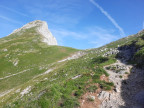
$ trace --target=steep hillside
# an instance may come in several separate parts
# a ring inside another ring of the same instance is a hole
[[[44,26],[46,27],[46,23],[42,21],[35,21],[25,25],[25,26],[19,29],[18,29],[8,36],[4,38],[0,39],[0,88],[0,94],[6,91],[14,88],[22,84],[23,84],[33,78],[33,77],[42,73],[49,69],[53,62],[54,63],[65,58],[78,51],[78,50],[71,48],[66,47],[58,46],[56,40],[52,35],[48,29],[42,27]],[[45,31],[40,33],[39,33],[38,29],[43,30]],[[44,34],[42,33],[50,33],[48,34]]]
[[[137,34],[127,37],[111,43],[99,48],[82,51],[72,54],[77,51],[75,49],[57,46],[49,46],[44,43],[40,40],[36,41],[35,36],[39,37],[39,35],[33,35],[34,37],[29,40],[25,40],[26,44],[24,46],[19,43],[17,43],[20,49],[16,48],[14,39],[18,40],[23,35],[13,38],[13,42],[9,41],[5,42],[12,42],[8,45],[1,41],[2,47],[0,46],[3,51],[0,57],[1,57],[3,61],[1,64],[2,67],[0,71],[5,71],[0,74],[6,79],[0,79],[1,83],[3,87],[1,90],[2,91],[0,98],[0,106],[5,108],[9,107],[16,108],[26,107],[27,108],[61,108],[59,107],[68,108],[111,108],[111,107],[118,108],[124,107],[129,108],[143,108],[144,86],[144,76],[142,67],[143,65],[143,51],[144,31],[142,31]],[[7,78],[8,74],[7,72],[20,73],[13,76]],[[29,35],[26,39],[30,37],[31,33],[35,33],[31,29],[27,29]],[[9,88],[5,86],[9,84]],[[22,69],[18,72],[17,69]],[[10,47],[11,44],[14,47]],[[7,57],[6,54],[10,54]],[[22,44],[24,39],[22,39]],[[10,61],[5,61],[8,59]]]

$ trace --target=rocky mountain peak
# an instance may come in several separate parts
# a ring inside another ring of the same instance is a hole
[[[26,31],[24,30],[29,29],[35,27],[36,28],[36,32],[40,34],[42,37],[42,41],[48,44],[49,45],[57,45],[57,40],[56,39],[52,34],[48,28],[48,26],[47,22],[39,20],[34,20],[36,21],[33,21],[29,23],[18,29],[14,30],[11,34],[17,33],[22,31]]]
[[[140,34],[144,34],[144,29],[139,32],[137,33]]]

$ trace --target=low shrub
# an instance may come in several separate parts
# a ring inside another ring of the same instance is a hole
[[[97,86],[96,85],[92,85],[94,86],[89,86],[91,87],[87,88],[87,91],[92,92],[96,92],[97,88]]]
[[[75,90],[74,96],[79,97],[85,92],[82,90],[77,90],[76,92]]]
[[[122,75],[120,75],[119,78],[122,78]]]
[[[93,71],[97,74],[101,74],[99,75],[105,74],[106,76],[110,76],[109,75],[102,67],[98,67]]]
[[[100,56],[92,59],[92,63],[94,63],[98,64],[103,63],[109,60],[107,57],[104,57]]]
[[[101,74],[100,76],[100,74],[96,74],[91,78],[94,79],[100,79]]]
[[[110,70],[111,68],[111,66],[106,67],[107,70]]]
[[[80,106],[78,100],[77,99],[73,97],[70,97],[66,99],[65,100],[61,105],[61,107],[66,108],[72,108],[79,107]]]

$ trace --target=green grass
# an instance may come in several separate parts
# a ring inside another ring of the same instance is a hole
[[[108,59],[107,57],[98,56],[100,57],[93,58],[92,61],[93,64],[98,64],[103,63],[109,60]]]
[[[122,74],[121,76],[120,74],[119,78],[123,78]]]
[[[88,86],[87,91],[92,92],[96,92],[96,91],[98,87],[95,85],[93,85],[89,87]]]
[[[40,74],[44,72],[50,67],[49,65],[65,58],[78,51],[77,49],[69,48],[70,47],[54,46],[49,46],[44,43],[41,42],[41,36],[35,32],[35,28],[30,28],[32,29],[28,29],[21,34],[19,36],[19,33],[13,34],[9,36],[2,39],[1,38],[0,45],[0,78],[21,72],[25,70],[29,69],[29,70],[25,72],[12,77],[7,78],[2,80],[0,80],[0,92],[2,92],[11,89],[20,85],[23,84],[31,79],[35,76]],[[18,63],[15,67],[14,64],[17,60],[18,62]],[[7,51],[4,51],[4,49],[7,49]]]
[[[116,48],[123,45],[131,45],[135,42],[138,47],[143,47],[143,41],[139,40],[138,42],[133,41],[139,37],[137,36],[131,36],[128,38],[124,38],[109,44],[97,49],[86,50],[88,54],[75,60],[72,60],[60,63],[56,63],[53,65],[49,65],[70,55],[78,50],[71,48],[56,46],[48,46],[45,44],[40,42],[41,38],[39,35],[31,35],[31,33],[35,33],[33,29],[26,31],[20,36],[17,34],[12,35],[10,39],[10,36],[0,40],[0,52],[1,50],[0,59],[0,66],[1,64],[0,76],[4,77],[4,76],[8,75],[8,72],[15,73],[30,68],[31,70],[19,75],[9,78],[0,81],[0,87],[1,85],[0,92],[14,87],[17,89],[21,88],[20,92],[28,86],[32,86],[30,93],[27,94],[21,97],[20,93],[15,93],[15,91],[4,97],[4,103],[0,102],[0,107],[9,108],[19,108],[23,107],[30,108],[71,108],[79,107],[80,103],[79,102],[80,97],[87,92],[94,92],[98,89],[97,84],[101,87],[102,90],[111,90],[114,85],[112,82],[101,81],[100,78],[101,75],[110,76],[103,68],[103,66],[109,65],[116,62],[115,55],[111,55],[107,57],[102,56],[105,52],[110,51],[110,48]],[[44,72],[49,68],[53,68],[56,67],[53,71],[48,74],[43,75],[35,78],[34,77]],[[12,62],[18,58],[19,62],[17,66],[13,66]],[[139,52],[138,51],[136,56],[142,55],[143,51]],[[104,48],[109,48],[105,51],[99,51]],[[6,48],[9,51],[5,52],[2,50]],[[76,76],[80,76],[75,79]]]
[[[74,60],[68,61],[63,65],[57,69],[53,72],[49,74],[44,76],[45,77],[49,79],[49,80],[42,81],[39,83],[34,85],[33,89],[31,91],[34,95],[31,97],[30,97],[26,95],[24,100],[22,101],[19,100],[18,103],[23,107],[29,106],[46,108],[49,107],[61,107],[65,108],[69,107],[71,108],[80,106],[78,100],[80,97],[81,96],[88,91],[94,92],[97,88],[96,86],[93,86],[90,84],[97,83],[98,83],[104,87],[102,89],[106,90],[110,90],[112,85],[111,83],[103,82],[105,81],[100,81],[100,78],[99,77],[104,74],[107,76],[109,76],[108,75],[104,69],[100,66],[95,64],[94,66],[92,63],[93,60],[90,59],[86,60],[84,55],[84,57]],[[36,97],[41,91],[45,91],[43,95],[41,95],[37,100]],[[78,75],[82,75],[76,79],[71,79],[76,76]],[[43,79],[42,75],[39,79],[38,77],[39,81],[41,78]],[[88,89],[87,86],[87,85],[91,85]],[[93,75],[91,75],[91,73],[96,73]],[[56,79],[52,81],[51,82],[52,79]],[[106,61],[105,63],[108,62],[110,61]],[[98,66],[96,69],[95,66]],[[67,75],[67,76],[64,75],[68,74]]]

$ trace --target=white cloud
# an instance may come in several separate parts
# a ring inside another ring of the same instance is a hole
[[[53,30],[51,31],[57,34],[59,34],[59,36],[66,37],[72,37],[79,40],[80,39],[86,39],[87,37],[85,34],[76,32],[63,29],[58,29],[60,30]]]
[[[87,39],[87,35],[83,33],[72,31],[64,29],[60,29],[54,30],[55,29],[50,29],[50,30],[54,36],[55,36],[58,41],[59,46],[60,45],[64,45],[64,42],[67,40],[65,39],[69,37],[73,40],[78,40]]]
[[[116,35],[114,30],[101,28],[102,27],[94,27],[91,29],[89,29],[90,37],[91,35],[91,40],[89,40],[89,43],[94,45],[95,48],[102,46],[111,42],[118,39],[118,36]]]
[[[78,41],[80,41],[80,45],[82,40],[83,41],[87,43],[81,43],[83,44],[87,44],[88,46],[92,46],[94,48],[99,47],[106,44],[111,42],[119,38],[116,37],[118,37],[115,33],[115,31],[110,29],[106,29],[99,27],[88,27],[90,28],[85,28],[87,29],[83,30],[85,32],[80,32],[72,31],[64,29],[56,29],[58,30],[51,29],[52,34],[55,36],[58,41],[58,44],[61,45],[65,45],[65,44],[67,40],[65,39],[70,38],[71,40],[71,42]]]
[[[13,23],[21,24],[21,22],[14,20],[4,16],[0,15],[0,18]]]
[[[0,8],[2,8],[12,12],[25,17],[29,17],[29,16],[21,12],[15,10],[7,7],[5,6],[0,5]]]
[[[120,32],[121,36],[125,36],[125,32],[124,32],[123,28],[121,28],[112,16],[107,12],[97,3],[93,0],[91,0],[89,1],[93,4],[105,15],[112,23]]]
[[[25,9],[36,19],[43,19],[47,21],[49,25],[50,22],[53,25],[67,26],[69,27],[74,26],[79,23],[81,19],[91,12],[92,8],[89,3],[89,1],[86,1],[84,2],[80,0],[69,0],[71,1],[63,0],[49,0],[42,2],[40,1],[42,0],[35,0],[37,1],[31,0],[35,2],[30,2],[29,4],[25,6]],[[24,0],[27,1],[29,0]],[[83,11],[85,12],[82,12]]]

